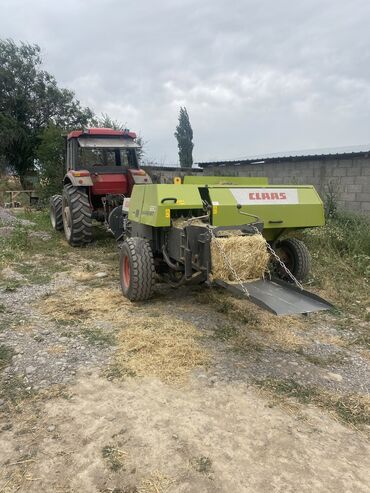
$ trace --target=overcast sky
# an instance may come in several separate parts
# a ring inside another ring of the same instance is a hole
[[[173,135],[180,105],[187,105],[194,133],[194,157],[196,161],[229,159],[280,151],[341,146],[370,143],[370,0],[164,0],[158,2],[147,0],[0,0],[0,36],[40,44],[45,66],[56,77],[60,85],[73,89],[80,101],[98,113],[104,112],[142,134],[146,142],[147,157],[157,162],[170,164],[178,162],[177,143]]]

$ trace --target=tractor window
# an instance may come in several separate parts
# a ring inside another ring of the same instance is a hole
[[[106,148],[102,149],[96,148],[92,149],[86,148],[79,148],[79,164],[81,168],[98,167],[111,167],[120,166],[128,168],[137,168],[137,159],[135,149],[122,148],[120,149],[108,149]]]

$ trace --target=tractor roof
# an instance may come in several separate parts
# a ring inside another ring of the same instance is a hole
[[[67,137],[69,141],[69,139],[81,137],[87,137],[91,136],[95,137],[99,136],[106,137],[123,137],[131,139],[136,139],[136,132],[131,132],[127,130],[116,130],[109,128],[89,128],[91,129],[80,130],[76,130],[69,133]]]

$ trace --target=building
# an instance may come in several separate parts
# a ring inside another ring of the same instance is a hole
[[[230,161],[198,162],[199,167],[203,168],[205,175],[250,176],[267,176],[271,184],[311,184],[315,186],[324,201],[329,198],[335,202],[339,208],[352,211],[370,214],[370,145],[330,150],[319,153],[312,151],[308,154],[296,153],[289,153],[289,155],[269,155],[265,157],[260,156]]]

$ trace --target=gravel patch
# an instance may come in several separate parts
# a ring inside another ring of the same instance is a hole
[[[71,381],[80,367],[86,368],[104,365],[114,350],[113,346],[106,347],[102,345],[88,343],[85,335],[72,324],[61,326],[46,317],[39,315],[32,305],[35,301],[55,292],[62,288],[71,287],[71,297],[74,292],[73,287],[75,283],[66,273],[58,274],[52,282],[46,285],[27,285],[10,292],[1,292],[0,297],[6,311],[1,314],[3,329],[0,333],[0,343],[15,350],[11,365],[4,369],[2,373],[5,383],[15,377],[22,379],[25,385],[35,390],[48,387],[54,384],[63,384]]]
[[[330,325],[312,323],[298,334],[305,339],[304,346],[296,350],[281,350],[272,343],[266,346],[258,344],[258,339],[251,338],[251,344],[244,347],[234,347],[231,340],[217,339],[217,327],[230,324],[230,319],[224,315],[207,306],[193,306],[191,310],[181,306],[168,304],[168,308],[174,315],[194,324],[208,337],[204,341],[217,355],[214,365],[206,372],[202,370],[198,372],[198,378],[207,379],[212,386],[215,382],[249,381],[262,380],[269,378],[284,379],[292,379],[302,385],[318,386],[331,391],[370,393],[370,361],[361,355],[361,351],[354,347],[346,348],[325,342],[325,338],[329,339],[338,336],[338,331]],[[183,302],[189,301],[189,294],[184,290],[182,297]],[[316,339],[320,335],[321,340]]]
[[[51,239],[51,235],[49,233],[41,231],[35,231],[28,234],[28,237],[31,238],[41,239],[43,241],[48,241]]]
[[[5,227],[0,227],[0,237],[3,238],[7,238],[11,236],[15,230],[15,227],[11,226],[3,226]]]
[[[26,226],[32,226],[36,224],[31,221],[17,218],[17,217],[5,209],[1,207],[0,208],[0,221],[5,224],[10,225],[20,224]]]

